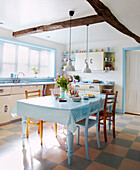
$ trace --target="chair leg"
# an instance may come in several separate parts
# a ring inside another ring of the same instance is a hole
[[[88,128],[85,127],[85,146],[86,152],[87,160],[90,160],[89,156],[88,145]]]
[[[104,136],[105,142],[107,142],[107,138],[106,127],[106,120],[105,118],[103,123],[104,129]]]
[[[113,115],[113,138],[115,138],[115,117]]]
[[[40,125],[38,128],[38,134],[40,134]]]
[[[30,118],[28,116],[27,121],[27,130],[26,137],[29,138],[29,126]]]
[[[40,126],[39,125],[40,129],[40,134],[41,142],[41,146],[43,143],[43,121],[41,120],[39,120]]]
[[[109,122],[108,123],[109,127],[109,131],[111,128],[111,120],[110,122],[111,118],[110,116],[109,118]]]
[[[80,131],[80,127],[78,125],[77,130],[77,145],[79,145],[79,139]]]
[[[57,123],[53,124],[55,125],[55,135],[57,138]]]
[[[99,118],[98,125],[98,130],[100,133],[100,120]]]
[[[99,132],[98,125],[100,124],[96,124],[96,130],[97,142],[98,148],[102,148],[100,146],[99,134]]]

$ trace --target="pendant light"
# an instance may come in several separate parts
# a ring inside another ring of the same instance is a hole
[[[88,26],[90,25],[87,25],[87,36],[86,49],[86,53],[85,66],[82,72],[85,73],[91,73],[91,70],[88,65]]]
[[[70,21],[70,31],[69,44],[69,55],[67,65],[65,69],[65,71],[75,71],[75,69],[73,65],[72,67],[71,57],[70,59],[71,55],[71,18],[74,14],[74,11],[69,11]]]

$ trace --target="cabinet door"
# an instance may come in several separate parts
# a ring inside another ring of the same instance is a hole
[[[30,87],[30,91],[39,90],[39,88],[42,92],[43,86],[44,85],[31,85]]]
[[[88,54],[89,62],[89,68],[92,70],[103,70],[103,65],[104,57],[104,53],[102,52],[92,52],[94,53],[90,53]]]
[[[75,70],[82,70],[84,68],[85,64],[86,53],[78,53],[76,54],[75,55]]]
[[[9,115],[10,121],[14,119],[17,119],[21,117],[22,116],[19,116],[15,118],[13,118],[13,115],[12,117],[11,112],[15,105],[17,101],[18,100],[25,99],[25,94],[17,94],[15,95],[11,95],[9,98]]]
[[[9,95],[7,96],[1,96],[0,99],[0,124],[3,123],[9,122],[10,120],[10,105],[9,107],[10,100],[10,96]]]
[[[11,94],[24,94],[25,92],[25,90],[30,90],[30,86],[12,86]]]

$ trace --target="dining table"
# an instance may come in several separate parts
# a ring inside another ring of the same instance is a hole
[[[86,118],[87,114],[88,107],[90,102],[96,102],[100,100],[100,98],[104,99],[101,101],[104,101],[105,97],[105,95],[97,94],[99,95],[95,95],[95,98],[89,98],[89,100],[82,100],[78,102],[74,102],[72,99],[67,96],[66,97],[67,102],[60,102],[53,96],[42,96],[42,97],[26,99],[18,100],[15,105],[11,113],[13,117],[22,116],[22,145],[25,146],[26,136],[27,121],[27,117],[33,118],[39,120],[55,123],[60,123],[58,124],[66,125],[65,126],[67,130],[67,147],[68,151],[67,153],[68,159],[68,163],[70,166],[73,153],[73,134],[76,130],[77,129],[76,122],[77,122],[85,118]],[[102,106],[103,108],[103,103]]]

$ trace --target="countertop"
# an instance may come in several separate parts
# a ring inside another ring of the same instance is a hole
[[[45,85],[52,84],[56,84],[56,82],[52,81],[54,82],[30,82],[16,83],[3,83],[1,84],[0,82],[0,87],[4,87],[15,86],[24,86],[37,85]]]
[[[77,84],[82,85],[95,85],[98,86],[96,85],[100,86],[98,85],[103,86],[107,86],[114,85],[114,83],[112,82],[105,83],[103,82],[98,83],[88,82],[78,82],[74,83],[71,84],[73,84],[77,85],[75,84],[79,85]]]

